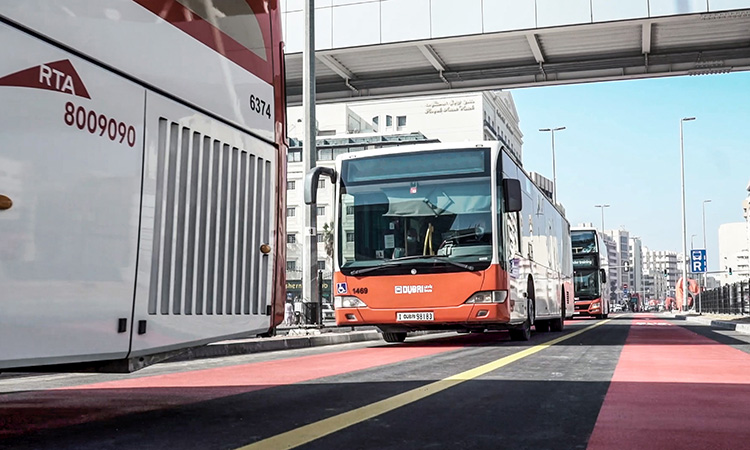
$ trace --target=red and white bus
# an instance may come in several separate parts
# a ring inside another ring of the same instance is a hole
[[[0,5],[0,172],[0,369],[81,364],[102,370],[132,370],[174,350],[230,337],[271,333],[283,317],[285,234],[284,214],[286,154],[282,32],[278,2],[271,0],[108,0],[86,1],[6,0]]]
[[[452,329],[462,331],[509,329],[513,340],[529,340],[532,325],[537,331],[562,330],[565,318],[573,315],[572,270],[569,225],[563,214],[541,191],[497,141],[459,144],[435,144],[404,146],[345,154],[337,157],[335,169],[319,167],[308,173],[306,181],[306,202],[315,203],[315,188],[321,174],[336,180],[334,274],[334,296],[336,323],[341,326],[378,326],[387,342],[402,342],[409,331]]]
[[[600,319],[606,319],[610,311],[610,290],[606,275],[608,268],[608,253],[606,245],[600,233],[595,228],[587,227],[574,227],[571,231],[573,257],[574,277],[575,314],[583,316],[594,316]]]

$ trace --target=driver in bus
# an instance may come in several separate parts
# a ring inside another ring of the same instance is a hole
[[[406,236],[406,250],[408,256],[416,255],[420,253],[420,245],[418,241],[418,234],[415,228],[408,228]]]

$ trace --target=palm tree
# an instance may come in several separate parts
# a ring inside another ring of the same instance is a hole
[[[333,222],[324,224],[323,229],[323,241],[325,245],[325,251],[328,257],[332,258],[333,253],[334,237],[333,226]]]

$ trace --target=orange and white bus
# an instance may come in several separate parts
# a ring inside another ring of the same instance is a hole
[[[323,174],[335,180],[334,300],[336,321],[339,326],[378,326],[387,342],[403,342],[409,331],[424,330],[479,331],[507,328],[514,340],[529,340],[532,326],[538,331],[562,330],[565,318],[573,315],[572,268],[569,225],[562,212],[549,200],[497,141],[455,144],[430,144],[403,146],[392,149],[379,149],[339,155],[334,169],[318,167],[309,172],[306,181],[306,203],[315,203],[317,180]]]
[[[285,242],[285,117],[282,35],[279,2],[271,0],[117,0],[83,1],[6,0],[0,6],[0,206],[0,370],[28,367],[53,370],[85,367],[97,370],[134,370],[178,350],[229,337],[272,333],[283,318]]]

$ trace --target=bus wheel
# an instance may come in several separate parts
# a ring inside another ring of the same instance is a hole
[[[391,343],[399,343],[404,342],[405,338],[406,338],[407,334],[406,332],[384,332],[382,336],[385,341]]]
[[[527,341],[531,339],[531,334],[532,318],[534,314],[533,303],[529,301],[527,312],[528,310],[528,315],[526,320],[520,326],[513,328],[509,329],[511,340],[516,341]]]
[[[563,303],[561,310],[561,314],[560,318],[554,319],[550,321],[550,327],[551,331],[556,332],[564,331],[563,330],[564,326],[565,314],[565,306]]]

